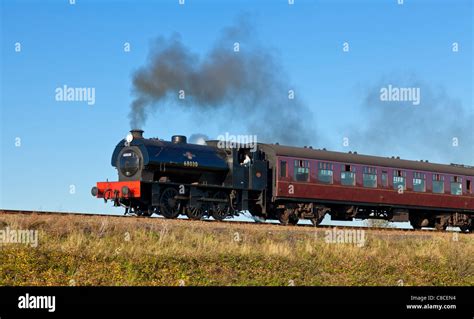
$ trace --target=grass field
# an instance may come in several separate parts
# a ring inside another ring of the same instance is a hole
[[[136,218],[33,215],[0,215],[0,230],[36,230],[38,235],[38,245],[6,242],[0,243],[0,285],[187,285],[351,285],[363,286],[384,285],[389,286],[404,285],[408,286],[429,285],[474,285],[474,236],[466,234],[442,233],[427,231],[420,232],[365,230],[365,241],[363,246],[352,243],[328,243],[329,229],[321,228],[208,222]]]

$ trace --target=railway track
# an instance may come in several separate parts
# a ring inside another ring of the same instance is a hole
[[[76,216],[118,218],[129,218],[150,219],[151,217],[136,216],[130,215],[105,214],[89,213],[67,212],[31,210],[20,210],[0,209],[0,214],[10,214],[33,215],[33,214],[42,215]],[[423,233],[438,232],[433,229],[425,229],[419,230],[403,228],[379,227],[360,226],[332,225],[320,225],[315,228],[322,229],[326,228],[351,229],[377,230],[380,231],[414,233],[418,232]],[[266,225],[279,226],[291,229],[304,227],[313,229],[315,226],[308,224],[299,224],[295,226],[283,226],[277,223],[250,221],[240,221],[228,219],[222,222],[209,219],[204,219],[200,221],[192,221],[185,218],[173,219],[182,223],[190,222],[222,223],[229,223],[236,224],[262,226]],[[450,232],[456,232],[455,230]],[[155,217],[151,219],[157,218]]]

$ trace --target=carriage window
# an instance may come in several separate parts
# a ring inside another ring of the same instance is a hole
[[[381,176],[381,183],[382,187],[388,187],[388,175],[387,171],[382,171]]]
[[[466,179],[466,191],[467,193],[471,193],[471,181]]]
[[[418,192],[425,192],[426,190],[426,174],[417,172],[414,172],[413,183],[413,191]]]
[[[363,180],[363,185],[364,187],[375,188],[377,187],[377,172],[376,168],[372,167],[364,167]]]
[[[451,194],[456,195],[462,195],[462,178],[458,176],[451,176]]]
[[[309,177],[309,161],[305,160],[295,160],[294,162],[295,180],[298,181],[308,181]]]
[[[280,177],[287,177],[287,162],[285,161],[280,161]]]
[[[433,174],[433,193],[444,193],[444,176],[439,174]]]
[[[401,170],[394,170],[393,181],[393,186],[395,190],[402,189],[402,190],[406,190],[405,178],[406,172]]]
[[[318,180],[321,182],[331,184],[333,183],[333,164],[331,163],[323,162],[319,162],[318,167]]]
[[[341,167],[341,184],[343,185],[354,186],[355,184],[355,167],[348,165],[342,164]]]

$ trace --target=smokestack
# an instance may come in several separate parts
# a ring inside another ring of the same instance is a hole
[[[132,129],[130,132],[132,135],[134,139],[142,139],[143,137],[143,133],[144,131],[140,129]]]
[[[186,136],[180,135],[173,135],[171,139],[172,143],[177,144],[183,144],[187,143],[187,139]]]

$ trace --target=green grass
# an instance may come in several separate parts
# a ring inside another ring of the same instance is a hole
[[[39,231],[39,245],[35,248],[21,244],[0,244],[0,285],[179,285],[350,285],[364,286],[381,285],[393,286],[401,284],[409,286],[428,285],[474,285],[474,239],[473,235],[430,232],[403,232],[366,230],[366,244],[362,248],[352,244],[330,244],[325,241],[325,230],[306,227],[285,227],[274,225],[246,225],[238,224],[106,217],[19,215],[0,215],[0,229],[35,229]]]

